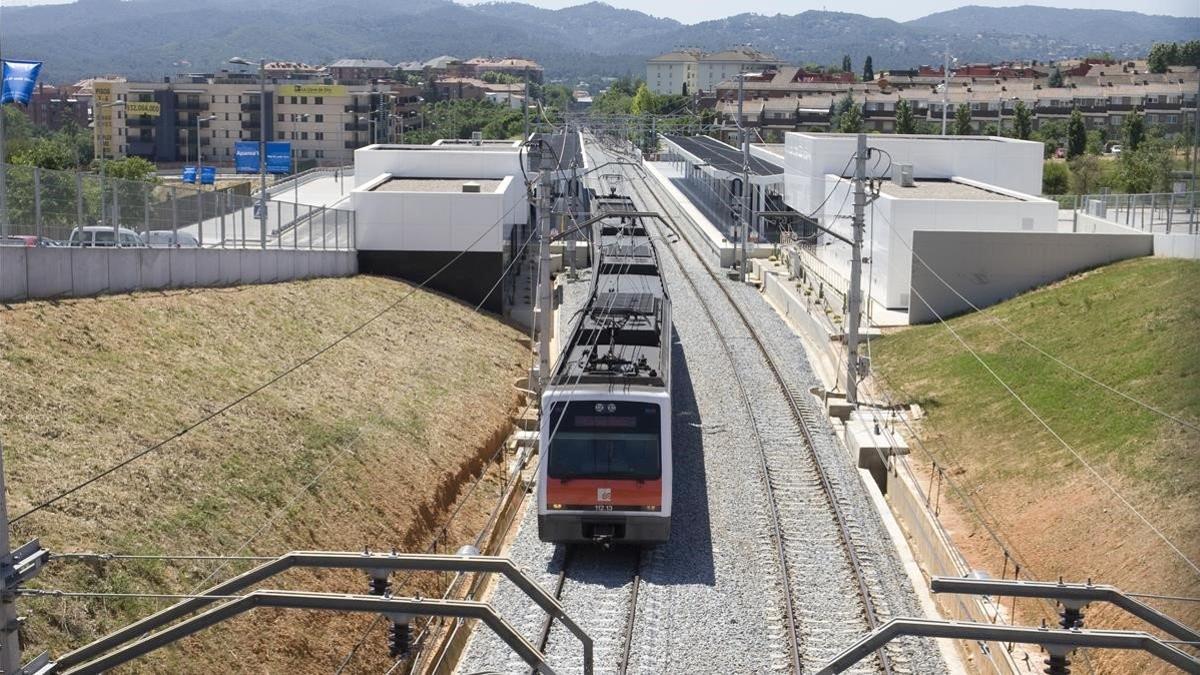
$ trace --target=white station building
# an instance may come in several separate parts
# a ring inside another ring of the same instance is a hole
[[[871,134],[868,138],[869,147],[881,149],[868,161],[868,175],[877,178],[878,196],[865,210],[863,285],[877,306],[900,310],[909,308],[912,279],[914,231],[1057,232],[1058,208],[1056,202],[1036,196],[1041,191],[1043,152],[1041,143],[994,137],[950,137]],[[784,200],[787,205],[848,239],[852,238],[853,184],[856,135],[787,133],[784,148]],[[827,234],[820,234],[812,252],[832,278],[849,279],[851,246]]]
[[[520,141],[440,141],[432,145],[370,145],[355,151],[355,187],[350,197],[356,214],[359,269],[361,273],[397,276],[420,284],[448,265],[428,286],[498,313],[504,310],[504,288],[493,288],[504,273],[516,247],[527,237],[530,220],[522,174]]]

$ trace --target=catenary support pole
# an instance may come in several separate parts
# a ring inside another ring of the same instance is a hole
[[[740,201],[741,206],[740,229],[738,233],[740,256],[739,268],[740,272],[740,281],[744,283],[746,279],[747,256],[748,212],[749,208],[748,195],[748,137],[745,118],[743,113],[744,101],[744,84],[745,72],[738,74],[738,101],[737,124],[740,135],[740,142],[743,152],[743,168]]]
[[[551,260],[550,249],[550,236],[552,188],[554,157],[543,135],[540,168],[541,173],[538,196],[539,254],[538,306],[539,344],[539,384],[543,390],[549,382],[551,365],[550,361],[552,322],[553,324],[553,298],[550,269]]]
[[[863,234],[865,227],[867,135],[858,134],[855,162],[853,230],[851,260],[851,275],[848,302],[847,329],[847,379],[846,384],[847,402],[853,406],[857,403],[858,350],[859,328],[862,299],[861,295],[862,253]]]

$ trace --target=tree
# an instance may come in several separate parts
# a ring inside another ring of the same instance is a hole
[[[654,96],[649,90],[644,81],[639,87],[631,102],[631,113],[635,115],[649,114],[654,112]]]
[[[1126,116],[1122,126],[1123,138],[1124,146],[1121,152],[1137,150],[1145,137],[1145,126],[1144,119],[1139,110],[1135,109]]]
[[[1100,185],[1104,172],[1101,160],[1096,155],[1086,154],[1080,156],[1069,162],[1070,172],[1070,188],[1072,193],[1079,195],[1093,194]]]
[[[842,63],[842,72],[853,72],[851,57],[848,54],[843,56]]]
[[[862,132],[863,117],[860,105],[852,105],[849,109],[839,116],[837,128],[840,133],[858,133]]]
[[[1015,137],[1022,140],[1028,140],[1032,132],[1032,114],[1029,108],[1025,105],[1023,101],[1018,100],[1014,107],[1014,111],[1013,132]]]
[[[1103,129],[1094,129],[1087,132],[1087,142],[1086,149],[1088,154],[1099,155],[1103,153],[1105,144],[1105,135]]]
[[[867,55],[864,62],[863,75],[863,81],[868,82],[873,81],[875,77],[874,74],[872,56]]]
[[[1035,140],[1041,141],[1044,145],[1045,156],[1049,157],[1059,148],[1065,145],[1067,137],[1067,131],[1066,124],[1061,120],[1042,120],[1038,130],[1031,136]]]
[[[895,121],[895,133],[900,134],[911,134],[916,133],[916,121],[914,117],[911,104],[905,99],[901,99],[896,106]]]
[[[1044,163],[1043,176],[1043,194],[1048,195],[1060,195],[1068,192],[1070,175],[1068,166],[1064,162],[1048,161]]]
[[[969,105],[964,103],[957,106],[955,112],[954,127],[953,127],[955,135],[972,135],[972,130],[971,123],[972,119]]]
[[[1059,88],[1064,86],[1064,81],[1062,73],[1059,67],[1056,65],[1048,79],[1047,86],[1054,88]]]
[[[1070,116],[1067,128],[1067,158],[1072,159],[1085,153],[1087,148],[1087,132],[1082,113],[1077,107],[1074,107]]]
[[[1158,74],[1166,73],[1169,65],[1168,53],[1168,48],[1166,43],[1154,43],[1151,48],[1147,59],[1150,72]]]
[[[1168,145],[1160,139],[1146,139],[1134,150],[1123,149],[1115,171],[1115,183],[1121,190],[1130,193],[1167,192],[1170,187],[1171,165],[1171,151]]]

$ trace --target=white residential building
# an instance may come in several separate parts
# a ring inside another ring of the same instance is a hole
[[[703,52],[695,49],[684,49],[663,54],[648,60],[646,66],[646,80],[648,88],[655,94],[678,95],[695,94],[699,62]]]
[[[868,174],[880,178],[878,196],[866,211],[864,242],[864,286],[876,303],[891,309],[909,308],[913,260],[913,231],[1058,232],[1057,203],[1038,197],[1042,179],[1042,144],[999,137],[965,137],[869,135],[869,146],[880,149],[869,159]],[[818,224],[851,239],[853,157],[857,139],[853,134],[807,134],[787,133],[784,148],[784,202],[802,214],[814,214]],[[850,246],[825,234],[813,251],[836,278],[849,279]],[[911,185],[899,177],[910,168]]]
[[[782,67],[787,64],[773,55],[763,53],[749,47],[740,47],[713,53],[704,54],[699,58],[695,90],[688,89],[690,94],[696,91],[713,92],[721,82],[728,80],[743,72],[755,72]]]

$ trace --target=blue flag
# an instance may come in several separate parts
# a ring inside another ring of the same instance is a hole
[[[5,60],[2,67],[3,79],[2,92],[0,92],[0,103],[16,102],[23,104],[28,104],[32,96],[38,75],[42,66],[42,62],[22,61],[9,61]]]

